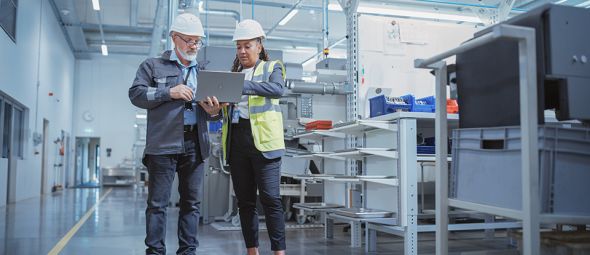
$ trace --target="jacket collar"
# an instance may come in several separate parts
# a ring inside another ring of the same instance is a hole
[[[170,59],[172,51],[171,50],[167,50],[163,52],[161,58],[169,61],[173,61],[171,60]]]
[[[254,71],[255,70],[257,69],[259,65],[262,61],[261,59],[258,59],[254,67]]]
[[[172,53],[173,54],[177,54],[171,50],[167,50],[162,53],[161,58],[168,61],[173,62],[179,65],[179,66],[183,66],[178,59],[179,58],[175,55],[173,59]],[[197,67],[198,63],[197,60],[195,60],[190,63],[189,67]]]

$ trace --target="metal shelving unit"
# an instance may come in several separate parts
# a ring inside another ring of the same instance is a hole
[[[419,59],[415,60],[415,67],[435,70],[436,80],[436,98],[446,98],[447,71],[445,59],[485,44],[498,40],[513,40],[518,42],[519,48],[520,92],[520,117],[522,140],[521,164],[522,174],[522,210],[516,210],[457,200],[448,198],[448,174],[446,170],[448,153],[446,146],[439,146],[447,141],[447,117],[446,112],[440,109],[446,109],[444,100],[437,100],[436,113],[436,195],[436,254],[448,254],[448,231],[452,229],[448,222],[448,210],[449,206],[493,214],[515,219],[522,220],[523,236],[523,254],[527,255],[540,254],[540,223],[579,223],[586,224],[590,222],[590,218],[586,217],[566,215],[540,214],[539,179],[538,124],[536,111],[537,103],[536,58],[535,29],[510,25],[500,25],[493,28],[490,33],[474,39],[460,46],[425,60]]]
[[[294,135],[293,138],[303,138],[313,140],[321,140],[326,137],[341,138],[345,138],[345,134],[330,131],[320,130],[313,130],[315,131],[310,131]]]
[[[435,162],[435,156],[427,155],[417,155],[416,142],[416,131],[422,128],[430,128],[435,125],[435,113],[405,112],[399,112],[372,118],[397,123],[397,128],[391,130],[398,130],[398,144],[395,151],[398,155],[398,177],[394,180],[399,181],[396,187],[399,193],[397,202],[399,207],[395,224],[371,221],[367,222],[365,240],[366,244],[365,249],[368,253],[376,251],[377,237],[376,232],[382,232],[397,235],[404,237],[404,254],[417,254],[418,233],[425,232],[431,232],[435,231],[435,225],[418,225],[418,219],[435,217],[434,212],[426,213],[420,213],[417,206],[418,192],[416,188],[420,182],[424,182],[423,176],[421,181],[417,176],[417,163],[422,162]],[[451,224],[448,229],[456,231],[518,228],[522,224],[517,222],[494,222],[493,216],[485,216],[487,222],[483,223]],[[450,214],[455,217],[475,217],[473,212],[458,211]],[[458,114],[447,114],[448,118],[453,122],[448,126],[456,126],[458,122]],[[448,171],[448,166],[444,166],[440,171]],[[450,162],[450,157],[445,158]]]
[[[382,218],[357,218],[338,214],[338,209],[330,209],[314,210],[298,207],[303,210],[321,212],[326,214],[326,238],[332,238],[334,221],[349,223],[351,227],[351,246],[360,247],[362,243],[362,230],[359,225],[364,222],[369,222],[392,225],[402,223],[415,222],[415,214],[417,205],[416,172],[417,167],[416,152],[416,120],[411,118],[399,118],[385,121],[365,120],[359,120],[319,133],[331,135],[322,137],[322,145],[325,139],[355,135],[362,144],[354,144],[351,149],[333,152],[321,152],[301,156],[321,158],[325,160],[340,161],[351,159],[363,161],[364,173],[356,174],[345,169],[332,169],[333,174],[294,176],[294,178],[320,180],[326,184],[333,183],[345,183],[349,185],[361,185],[363,194],[362,207],[393,213],[394,217]],[[348,189],[343,192],[325,192],[324,201],[330,202],[331,196],[341,196],[346,193]],[[373,161],[379,161],[383,166],[376,169],[365,167]],[[304,139],[317,138],[310,135],[295,135]],[[393,146],[393,148],[382,148],[378,146]],[[393,194],[397,194],[394,200],[390,199]],[[346,207],[354,207],[347,202]],[[412,209],[406,210],[409,205]]]
[[[392,149],[380,148],[357,148],[341,152],[335,152],[327,155],[331,157],[336,157],[356,159],[361,159],[365,157],[372,156],[378,156],[386,158],[394,159],[398,159],[398,155],[397,151],[393,151]]]

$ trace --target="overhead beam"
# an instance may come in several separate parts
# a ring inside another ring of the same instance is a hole
[[[152,29],[148,27],[133,27],[129,26],[109,25],[103,24],[103,31],[106,33],[116,33],[139,34],[150,34],[152,33]],[[77,26],[81,27],[84,31],[97,32],[99,31],[99,25],[97,24],[83,23],[82,24],[74,25],[69,25],[74,27]]]
[[[289,10],[284,16],[283,15],[267,33],[266,31],[266,36],[268,36],[273,32],[274,32],[277,27],[279,26],[280,22],[288,16],[293,11],[299,8],[303,0],[298,0]]]

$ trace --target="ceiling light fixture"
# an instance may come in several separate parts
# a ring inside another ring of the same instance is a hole
[[[99,0],[92,0],[92,5],[94,10],[96,11],[100,11],[100,7]]]
[[[102,44],[101,47],[101,51],[103,56],[108,56],[108,49],[106,44]]]
[[[414,11],[399,9],[395,9],[380,7],[375,7],[363,5],[358,7],[357,12],[359,13],[383,15],[388,15],[405,17],[418,18],[439,20],[454,21],[460,22],[483,23],[478,17],[465,15],[461,15],[438,13],[426,12],[418,11]],[[342,11],[342,7],[338,4],[332,3],[328,5],[328,9],[332,11]]]
[[[281,21],[279,21],[279,25],[282,26],[286,25],[298,12],[300,10],[296,9],[292,9],[286,16],[285,15]]]

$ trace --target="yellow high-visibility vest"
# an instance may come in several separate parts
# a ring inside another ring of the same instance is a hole
[[[279,99],[273,99],[261,96],[248,96],[248,104],[251,128],[255,146],[260,152],[268,152],[278,150],[285,149],[282,115],[279,103]],[[282,76],[285,80],[285,69],[282,62],[278,60],[269,62],[261,60],[254,71],[252,81],[259,82],[268,81],[273,70],[276,64],[282,65]],[[222,128],[222,139],[223,157],[227,161],[227,139],[229,126],[231,122],[231,118],[228,107],[224,107],[223,112],[225,117]]]

